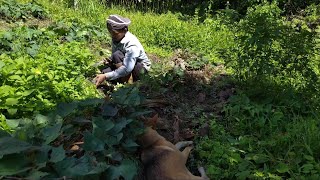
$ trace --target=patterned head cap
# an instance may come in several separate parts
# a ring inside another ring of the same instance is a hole
[[[123,16],[117,15],[110,15],[107,20],[107,27],[111,29],[112,30],[120,30],[129,26],[131,22],[130,19],[122,17]]]

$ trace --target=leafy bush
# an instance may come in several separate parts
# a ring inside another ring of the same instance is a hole
[[[34,1],[26,4],[23,4],[19,3],[15,0],[1,0],[0,2],[1,6],[0,7],[0,17],[8,21],[26,20],[27,19],[31,17],[42,19],[46,17],[48,13],[47,12],[43,7],[35,2]]]
[[[1,66],[0,70],[1,78],[1,93],[0,98],[3,103],[1,103],[1,112],[7,116],[12,115],[17,115],[21,116],[25,113],[29,113],[43,110],[47,110],[54,106],[58,101],[69,101],[73,99],[82,99],[86,97],[95,96],[95,92],[93,86],[89,92],[90,87],[86,85],[84,75],[90,68],[89,64],[92,56],[88,49],[87,50],[83,49],[83,44],[74,42],[66,44],[48,46],[48,47],[43,46],[39,49],[39,53],[33,59],[29,56],[21,56],[18,58],[12,58],[2,53],[0,62]]]
[[[27,116],[35,112],[39,112],[46,111],[55,106],[57,102],[67,102],[76,99],[84,99],[90,97],[96,97],[98,94],[93,85],[85,80],[85,76],[89,76],[93,74],[95,70],[91,65],[94,61],[94,57],[88,48],[84,48],[86,41],[92,41],[98,38],[104,37],[106,33],[101,33],[96,27],[90,28],[76,29],[77,25],[73,24],[73,29],[68,29],[62,33],[59,26],[53,25],[49,28],[40,29],[23,27],[0,33],[0,50],[1,54],[0,67],[0,90],[1,88],[0,99],[1,103],[0,112],[8,118]],[[66,37],[67,41],[63,41],[62,37]],[[1,123],[2,128],[5,128],[5,124]]]
[[[128,87],[117,90],[112,96],[113,101],[105,103],[103,99],[89,99],[82,101],[69,103],[59,104],[54,112],[47,115],[37,114],[33,118],[7,119],[6,122],[15,131],[10,135],[0,130],[0,176],[5,177],[11,177],[37,179],[60,178],[64,177],[76,179],[118,179],[120,176],[126,179],[133,179],[137,173],[138,167],[134,154],[138,146],[135,142],[135,138],[144,131],[142,123],[136,119],[138,116],[149,112],[144,110],[139,106],[144,98],[138,94],[137,88],[132,87]]]
[[[25,116],[29,116],[33,113],[46,111],[55,106],[57,102],[66,102],[77,99],[84,99],[90,97],[97,97],[98,93],[92,84],[84,78],[95,74],[95,69],[91,66],[95,60],[95,57],[89,49],[84,47],[89,43],[93,43],[99,40],[111,39],[107,35],[106,30],[94,25],[87,25],[75,20],[72,22],[62,22],[54,23],[46,28],[28,27],[22,26],[4,32],[0,32],[0,51],[1,55],[0,66],[0,90],[1,88],[0,99],[1,103],[0,110],[0,114],[8,118],[19,118]],[[106,55],[107,52],[101,50],[98,55]],[[5,124],[1,122],[1,128],[8,129]]]
[[[315,44],[315,37],[316,33],[304,28],[298,30],[293,27],[290,23],[284,22],[280,15],[281,11],[275,2],[271,4],[260,5],[253,8],[249,9],[246,17],[240,21],[238,31],[236,35],[236,43],[229,53],[226,60],[227,64],[234,69],[235,74],[239,80],[244,81],[253,80],[255,82],[277,81],[281,84],[287,84],[299,89],[303,89],[314,88],[314,82],[318,82],[318,77],[313,68],[315,64],[314,54],[316,54]]]

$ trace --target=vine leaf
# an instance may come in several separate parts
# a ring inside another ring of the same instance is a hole
[[[118,113],[118,109],[109,104],[105,104],[104,106],[103,104],[102,110],[103,108],[102,115],[104,116],[108,116],[113,117]]]
[[[84,142],[83,149],[87,151],[100,151],[104,150],[104,144],[105,146],[104,142],[99,139],[89,132],[84,132]]]
[[[124,179],[128,180],[132,180],[135,176],[137,171],[137,166],[135,162],[131,160],[126,159],[124,160],[123,160],[120,166],[112,166],[107,170],[107,174],[108,178],[106,178],[112,180],[114,179],[118,179],[121,175]]]
[[[11,155],[7,155],[2,158],[0,158],[0,176],[4,176],[13,175],[26,171],[32,168],[27,166],[29,162],[25,159],[24,155],[20,154],[9,154]]]
[[[50,161],[55,163],[61,161],[65,158],[65,149],[64,151],[62,144],[61,146],[52,148],[51,158]]]
[[[30,144],[12,137],[2,137],[4,138],[0,138],[0,157],[2,157],[4,155],[16,153],[18,153],[22,151],[24,151],[32,147]]]
[[[44,128],[42,132],[44,136],[45,142],[45,144],[48,144],[57,138],[60,134],[60,130],[62,126],[62,125],[63,124],[59,123],[53,126]]]

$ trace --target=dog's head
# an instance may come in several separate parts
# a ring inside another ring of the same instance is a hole
[[[163,139],[163,137],[158,134],[156,130],[152,129],[152,127],[146,127],[145,132],[138,138],[138,142],[141,146],[141,147],[145,149],[146,148],[150,147],[156,142],[161,139]]]

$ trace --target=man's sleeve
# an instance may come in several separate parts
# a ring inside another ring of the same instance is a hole
[[[109,72],[105,74],[108,80],[113,80],[117,79],[121,77],[124,77],[131,73],[134,68],[134,67],[136,63],[137,58],[139,55],[139,51],[137,47],[138,46],[132,46],[128,48],[127,48],[123,62],[123,65],[117,69],[111,72]]]

